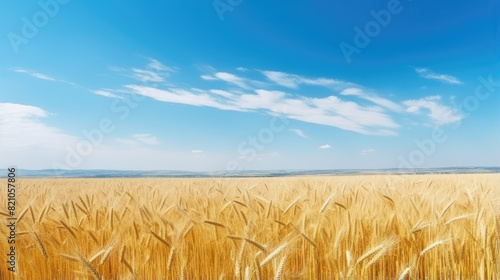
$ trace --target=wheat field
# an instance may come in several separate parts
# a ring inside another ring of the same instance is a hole
[[[500,279],[500,224],[500,174],[478,175],[318,176],[312,177],[201,179],[161,178],[139,179],[19,179],[17,189],[17,273],[7,271],[6,259],[8,227],[2,226],[0,279],[384,279]],[[6,193],[0,197],[0,220],[6,218]]]

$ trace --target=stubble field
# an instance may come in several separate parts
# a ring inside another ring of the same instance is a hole
[[[2,221],[0,247],[1,256],[0,279],[384,279],[499,279],[500,259],[500,174],[485,175],[440,175],[360,176],[215,179],[20,179],[17,184],[16,274],[7,270],[8,236],[6,191],[0,198],[0,217]]]

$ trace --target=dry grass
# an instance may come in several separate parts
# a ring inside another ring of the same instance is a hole
[[[19,179],[17,212],[20,216],[17,240],[19,279],[278,279],[499,279],[500,245],[500,175],[410,175],[404,176],[362,176],[226,179]],[[0,279],[14,279],[14,275],[7,271],[6,259],[7,245],[6,238],[1,238],[0,245],[1,258]],[[6,193],[0,197],[0,213],[6,213]],[[1,226],[0,235],[7,236],[7,227]]]

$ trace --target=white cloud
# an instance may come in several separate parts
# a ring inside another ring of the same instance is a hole
[[[327,87],[338,89],[345,88],[351,86],[356,86],[354,83],[346,82],[341,80],[326,78],[307,78],[299,75],[291,74],[286,73],[277,71],[261,71],[268,79],[282,86],[290,88],[298,88],[299,85],[302,84]]]
[[[360,154],[364,156],[372,153],[376,151],[373,149],[364,149],[360,152],[362,153]]]
[[[329,126],[367,135],[398,135],[395,131],[399,126],[386,111],[404,112],[403,106],[372,93],[368,93],[361,87],[349,82],[325,78],[307,78],[297,75],[274,71],[262,71],[268,78],[279,84],[294,88],[301,84],[324,86],[330,90],[338,88],[341,96],[356,97],[372,103],[364,105],[335,95],[319,98],[313,98],[298,94],[291,94],[281,91],[265,89],[269,84],[248,79],[227,72],[218,72],[213,67],[205,66],[200,70],[213,74],[200,75],[202,79],[210,81],[215,80],[220,80],[242,88],[229,90],[219,89],[211,89],[207,90],[187,87],[177,88],[173,86],[163,84],[163,88],[133,84],[125,86],[127,90],[163,102],[216,108],[222,110],[228,110],[244,112],[260,111],[273,116],[280,115],[286,118],[316,124]],[[258,88],[253,91],[249,84]]]
[[[398,128],[399,126],[387,115],[377,108],[371,107],[364,107],[354,102],[348,101],[344,101],[335,96],[331,96],[324,98],[316,98],[312,99],[312,103],[322,110],[335,116],[339,116],[362,126],[381,126],[391,128]]]
[[[463,119],[463,115],[462,115],[454,109],[448,106],[439,104],[440,99],[441,101],[441,96],[431,96],[416,100],[408,100],[403,102],[407,107],[406,111],[410,113],[419,113],[422,109],[426,109],[428,111],[428,115],[436,125],[441,125],[452,124],[458,122]]]
[[[217,108],[223,110],[231,110],[240,111],[242,110],[234,106],[224,104],[217,101],[213,96],[206,93],[196,94],[183,89],[174,89],[164,90],[151,87],[144,86],[138,85],[128,85],[125,87],[131,90],[138,94],[148,97],[152,98],[159,101],[172,103],[183,104],[194,106],[203,106]]]
[[[358,88],[347,88],[340,92],[341,95],[350,96],[355,96],[369,101],[375,104],[383,107],[393,111],[399,112],[403,111],[403,107],[398,104],[392,101],[378,96],[374,94],[370,94],[363,91],[362,89]]]
[[[453,76],[445,74],[441,74],[435,73],[428,68],[424,68],[420,67],[421,68],[415,68],[415,71],[423,78],[428,79],[432,79],[440,81],[444,83],[455,84],[462,84],[464,83],[457,78]]]
[[[223,110],[244,111],[261,110],[271,115],[281,114],[285,117],[306,122],[335,127],[363,134],[382,135],[396,134],[387,130],[400,127],[379,107],[362,106],[354,102],[342,100],[335,96],[331,96],[323,98],[310,98],[302,96],[291,96],[281,91],[255,90],[255,94],[246,93],[237,95],[222,90],[198,91],[190,91],[182,89],[170,89],[166,90],[138,85],[128,85],[127,88],[141,95],[165,102],[190,105],[211,107]]]
[[[159,141],[156,137],[149,134],[134,134],[133,137],[136,140],[149,145],[156,145],[160,142]]]
[[[93,93],[97,95],[100,95],[105,97],[119,99],[123,99],[122,97],[114,94],[108,91],[102,90],[97,90],[93,91],[90,91]]]
[[[19,68],[15,68],[14,71],[20,73],[24,73],[32,76],[39,79],[51,81],[57,81],[56,79],[48,75],[39,73],[35,71],[26,69]]]
[[[133,68],[132,71],[132,77],[142,82],[162,82],[166,79],[158,73],[153,71],[141,69]]]
[[[194,154],[201,154],[205,152],[201,150],[200,150],[192,150],[191,153]]]
[[[49,113],[38,107],[20,104],[6,103],[0,103],[0,144],[0,150],[4,150],[24,149],[32,147],[54,150],[61,150],[69,144],[74,143],[78,138],[71,136],[65,134],[58,129],[47,125],[40,120],[49,116]]]
[[[303,138],[309,138],[302,130],[298,129],[287,129],[290,131]]]
[[[244,79],[240,77],[230,73],[223,72],[219,72],[214,75],[214,76],[219,79],[226,82],[234,84],[242,88],[247,89],[250,87],[245,83]]]
[[[201,75],[200,77],[204,80],[210,81],[217,80],[219,79],[215,77],[210,75]]]
[[[156,71],[163,71],[174,72],[177,70],[171,67],[166,66],[157,60],[155,59],[150,58],[150,63],[146,66]]]
[[[232,93],[227,91],[215,89],[211,89],[213,90],[210,90],[210,94],[211,93],[222,96],[228,98],[232,99],[236,98],[235,94]]]
[[[262,73],[270,80],[280,85],[291,88],[296,88],[298,87],[298,83],[296,82],[294,78],[287,74],[282,72],[272,71],[263,71]]]
[[[317,148],[321,149],[331,149],[332,147],[328,144],[324,144],[326,145],[322,145]]]
[[[272,109],[279,104],[285,95],[285,92],[276,91],[260,90],[256,90],[256,94],[245,94],[241,95],[237,101],[237,106],[242,108],[249,109]]]
[[[176,67],[170,67],[163,64],[159,61],[155,59],[151,58],[147,58],[150,62],[143,68],[133,68],[113,67],[109,67],[110,70],[123,73],[123,75],[127,76],[144,83],[158,83],[165,82],[166,78],[170,77],[170,73],[178,71]]]
[[[243,72],[249,71],[248,70],[248,69],[243,67],[237,67],[236,70]]]
[[[73,82],[54,78],[54,77],[44,74],[31,70],[20,68],[14,68],[13,71],[19,73],[27,74],[35,78],[48,81],[55,82],[65,83],[78,88],[82,88],[86,88],[82,86]]]

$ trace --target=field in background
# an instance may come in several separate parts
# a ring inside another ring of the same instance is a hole
[[[17,194],[17,242],[19,279],[197,279],[283,279],[458,279],[499,279],[500,243],[500,174],[482,175],[436,175],[305,177],[227,179],[19,179]],[[14,279],[14,275],[7,271],[7,228],[2,221],[0,247],[0,279]],[[6,221],[6,190],[0,197],[0,219]]]

